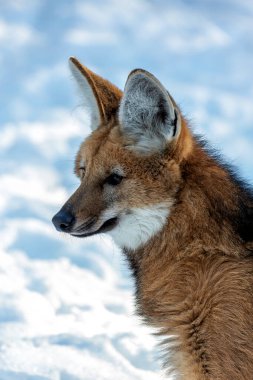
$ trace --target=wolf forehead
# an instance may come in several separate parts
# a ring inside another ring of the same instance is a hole
[[[178,171],[176,163],[172,160],[168,162],[168,156],[165,152],[156,154],[149,156],[136,155],[133,151],[128,149],[128,147],[125,143],[121,133],[119,124],[116,122],[111,127],[105,126],[93,131],[91,135],[86,138],[82,143],[76,155],[75,166],[76,175],[80,169],[88,170],[95,167],[103,175],[105,170],[124,176],[128,174],[134,175],[135,172],[138,178],[147,174],[154,179],[158,179],[164,175],[164,171]]]

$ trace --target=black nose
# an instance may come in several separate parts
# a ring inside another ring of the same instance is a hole
[[[75,221],[75,218],[73,214],[68,210],[61,209],[57,214],[53,217],[52,222],[57,230],[63,232],[69,232],[71,229]]]

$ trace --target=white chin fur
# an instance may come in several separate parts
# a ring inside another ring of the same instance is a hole
[[[118,224],[113,230],[108,233],[119,247],[128,249],[135,250],[144,245],[157,233],[161,231],[166,222],[169,215],[170,207],[169,209],[168,203],[160,203],[152,206],[141,208],[135,208],[131,209],[129,213],[121,216]]]

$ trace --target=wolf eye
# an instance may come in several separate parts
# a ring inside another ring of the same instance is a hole
[[[120,184],[121,180],[122,182],[123,176],[120,175],[116,173],[113,173],[107,177],[105,181],[105,183],[111,185],[111,186],[115,186],[119,184]]]
[[[80,176],[82,179],[85,173],[85,167],[80,167],[79,170]]]

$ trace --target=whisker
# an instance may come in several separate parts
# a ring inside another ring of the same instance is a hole
[[[96,218],[94,217],[92,218],[87,221],[86,221],[75,229],[73,232],[85,232],[84,230],[91,227],[95,222],[96,220]]]

